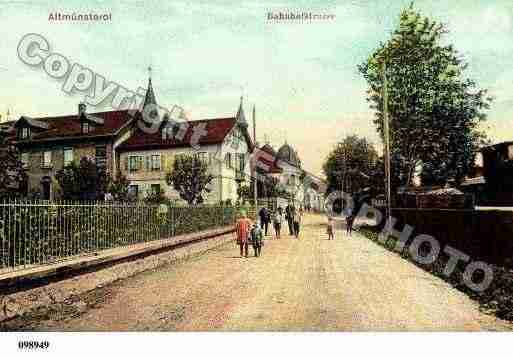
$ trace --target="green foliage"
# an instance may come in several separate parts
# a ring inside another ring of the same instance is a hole
[[[373,145],[363,138],[353,135],[348,136],[331,151],[323,165],[323,169],[328,182],[328,192],[342,189],[342,183],[345,192],[350,193],[355,193],[372,183],[377,187],[376,191],[381,190],[384,184],[378,181],[383,181],[383,177],[379,178],[373,176],[382,170],[382,162],[378,163],[378,155]],[[362,173],[369,177],[371,178],[365,178]]]
[[[177,207],[167,206],[167,211],[162,211],[160,206],[135,204],[84,204],[80,202],[72,203],[37,203],[19,200],[14,208],[10,202],[0,202],[0,268],[11,268],[21,265],[49,263],[78,255],[93,253],[107,249],[168,238],[177,235],[196,232],[208,229],[233,225],[238,208],[231,206],[209,206]]]
[[[102,168],[98,167],[94,161],[86,157],[83,157],[78,165],[74,162],[72,162],[56,173],[56,178],[61,188],[63,199],[68,200],[92,200],[103,199],[103,194],[107,188],[108,178],[107,174]]]
[[[148,194],[144,200],[146,202],[152,204],[161,204],[166,202],[167,200],[167,198],[165,196],[165,191],[164,191],[161,189],[157,190],[159,191],[152,192]]]
[[[15,146],[6,143],[4,138],[0,136],[0,198],[15,197],[20,195],[20,191],[26,182],[27,178],[27,174],[20,159],[21,155]]]
[[[257,181],[253,178],[251,178],[249,185],[240,186],[237,190],[237,193],[240,201],[254,201],[254,186],[257,182],[257,194],[259,199],[264,198],[268,198],[285,197],[286,195],[285,190],[281,187],[278,179],[270,176],[259,175]]]
[[[416,169],[422,164],[424,184],[442,184],[453,178],[459,183],[469,171],[474,162],[474,153],[483,138],[477,127],[486,117],[482,110],[488,109],[491,100],[483,89],[478,89],[474,81],[463,76],[466,64],[452,45],[445,45],[442,36],[448,32],[444,25],[422,16],[410,6],[401,13],[399,25],[388,42],[382,45],[362,64],[358,68],[369,85],[368,100],[376,115],[374,122],[383,138],[383,64],[386,64],[386,71],[388,82],[388,105],[390,117],[390,138],[393,166],[397,168],[398,181],[403,185],[410,185]]]
[[[204,194],[210,192],[208,186],[214,178],[208,171],[208,165],[197,156],[184,155],[186,156],[178,156],[176,159],[173,170],[166,175],[166,180],[169,185],[173,185],[173,188],[179,193],[180,197],[190,205],[195,204],[200,204],[204,202]]]
[[[125,176],[119,173],[115,180],[109,180],[108,191],[113,196],[114,200],[119,201],[127,201],[128,199],[129,186],[129,182]]]

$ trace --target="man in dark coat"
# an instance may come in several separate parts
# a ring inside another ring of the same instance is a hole
[[[289,234],[292,235],[294,234],[294,230],[293,223],[295,212],[295,208],[293,204],[288,204],[286,208],[285,209],[286,215],[285,213],[285,218],[287,221],[289,229]]]
[[[268,210],[265,206],[260,209],[259,214],[261,226],[264,228],[265,236],[267,236],[268,231],[268,227],[271,218],[269,210]]]

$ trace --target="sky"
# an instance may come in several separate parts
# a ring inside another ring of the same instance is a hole
[[[267,140],[277,148],[286,141],[297,150],[306,170],[322,176],[322,163],[333,147],[347,135],[355,134],[366,137],[380,149],[381,143],[372,122],[373,114],[366,101],[366,83],[356,68],[382,43],[386,41],[398,23],[401,9],[409,6],[410,0],[352,1],[244,1],[160,1],[0,1],[0,21],[3,32],[0,41],[0,112],[4,121],[8,110],[12,121],[22,115],[41,116],[75,113],[79,102],[84,99],[85,92],[66,93],[61,90],[63,81],[51,78],[42,69],[24,64],[17,56],[18,42],[28,33],[42,34],[48,41],[52,51],[91,69],[109,80],[133,90],[147,85],[148,65],[152,66],[152,81],[158,103],[169,108],[176,104],[184,108],[191,119],[235,116],[242,95],[247,119],[251,121],[251,106],[256,106],[257,140],[262,144]],[[447,25],[449,32],[443,40],[454,45],[469,65],[465,75],[475,80],[495,98],[485,128],[493,142],[513,140],[513,1],[498,1],[435,1],[414,1],[414,6],[424,15]],[[268,21],[268,12],[299,12],[334,15],[334,20],[300,21]],[[112,20],[103,22],[49,21],[49,15],[57,12],[64,14],[81,13],[112,13]],[[90,111],[110,109],[104,106]]]

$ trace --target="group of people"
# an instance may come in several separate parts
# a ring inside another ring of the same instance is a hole
[[[249,244],[251,243],[253,247],[254,251],[255,257],[259,257],[261,254],[263,244],[263,235],[262,230],[257,221],[253,225],[248,217],[247,218],[246,212],[242,211],[239,218],[236,223],[235,230],[237,244],[239,245],[240,249],[240,257],[248,257]]]
[[[352,236],[353,227],[355,218],[355,216],[351,213],[346,216],[346,233],[348,236]],[[333,240],[334,238],[334,223],[333,219],[330,215],[328,218],[327,228],[328,240]]]
[[[278,207],[272,218],[269,210],[265,206],[261,208],[258,214],[263,228],[267,237],[269,225],[272,221],[275,232],[276,238],[281,238],[281,229],[282,223],[285,219],[288,225],[289,234],[299,238],[300,229],[303,215],[303,209],[296,210],[293,204],[288,204],[285,209],[285,214],[283,213],[283,209],[280,207]]]
[[[258,213],[259,220],[252,224],[250,219],[247,216],[246,212],[242,211],[240,217],[236,223],[236,241],[240,248],[240,257],[248,257],[249,243],[253,246],[255,257],[260,257],[264,243],[264,235],[267,236],[269,225],[272,221],[275,232],[276,239],[281,238],[281,227],[284,220],[288,223],[289,234],[294,236],[299,239],[301,225],[303,214],[302,208],[296,210],[293,204],[288,204],[285,209],[285,215],[282,208],[278,207],[275,213],[271,217],[271,212],[265,206],[260,209]]]

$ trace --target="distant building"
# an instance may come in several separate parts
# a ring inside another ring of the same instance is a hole
[[[261,148],[261,150],[270,156],[259,157],[259,160],[264,164],[261,168],[265,169],[265,173],[270,176],[278,179],[280,188],[287,193],[290,200],[294,202],[297,206],[304,206],[304,201],[303,172],[300,159],[297,153],[290,145],[286,143],[281,146],[278,151],[275,151],[273,147],[268,143]]]
[[[85,104],[81,103],[78,107],[77,113],[72,115],[32,118],[27,116],[21,116],[13,125],[15,133],[12,141],[19,149],[21,153],[21,159],[26,167],[28,178],[28,192],[38,192],[41,199],[54,199],[60,197],[58,185],[55,178],[57,172],[73,161],[79,162],[82,157],[87,157],[93,160],[110,174],[115,176],[116,160],[116,148],[125,137],[130,135],[133,114],[129,110],[88,113]]]
[[[176,158],[183,155],[192,155],[197,156],[208,164],[209,170],[214,178],[209,187],[210,193],[206,194],[205,203],[216,203],[229,200],[233,203],[238,199],[238,186],[250,178],[250,154],[254,148],[249,135],[241,98],[239,109],[234,117],[208,119],[182,122],[187,130],[180,136],[174,136],[180,129],[166,119],[162,121],[160,129],[152,134],[136,127],[133,134],[122,143],[119,148],[120,156],[120,171],[130,181],[130,194],[138,198],[143,198],[158,191],[164,192],[165,196],[176,201],[183,201],[173,187],[166,183],[166,176],[173,168]],[[145,100],[145,106],[149,104],[156,104],[155,96],[150,81]],[[205,134],[199,137],[195,144],[193,135],[196,128],[203,128]],[[197,150],[192,145],[198,145]]]
[[[306,174],[304,180],[304,196],[303,194],[304,202],[304,208],[310,209],[315,211],[320,212],[324,211],[325,199],[325,195],[327,188],[327,183],[322,179],[316,176],[310,174]]]
[[[462,186],[467,193],[472,193],[475,197],[476,204],[482,206],[513,206],[513,141],[508,141],[484,147],[479,152],[476,157],[476,162],[471,174],[463,183]]]

